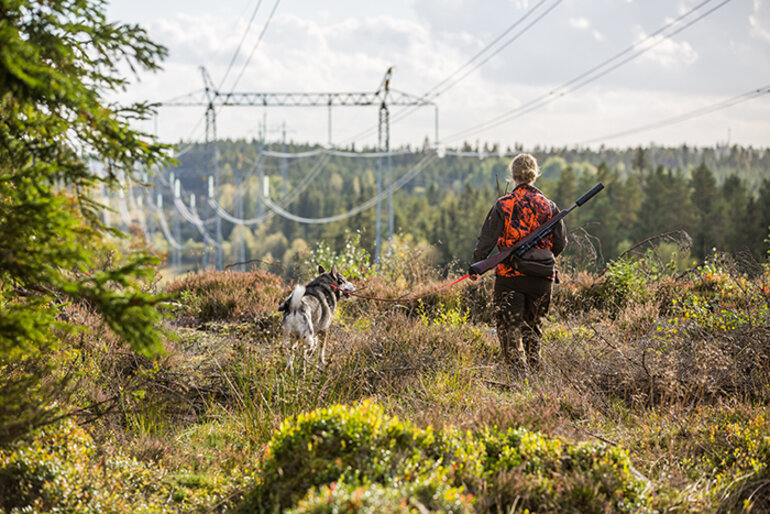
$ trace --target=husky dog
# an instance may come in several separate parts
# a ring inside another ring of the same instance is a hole
[[[286,342],[290,339],[294,341],[291,347],[288,359],[289,368],[293,370],[293,362],[300,339],[305,343],[304,356],[306,360],[312,356],[318,346],[318,335],[321,334],[321,344],[320,359],[322,364],[326,365],[325,348],[326,331],[330,327],[334,311],[340,298],[355,290],[355,286],[339,273],[334,265],[328,273],[320,264],[318,268],[319,275],[305,286],[297,285],[290,296],[280,304],[278,310],[283,312],[283,325]]]

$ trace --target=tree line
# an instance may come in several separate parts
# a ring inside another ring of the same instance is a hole
[[[602,181],[607,190],[566,219],[575,244],[565,255],[583,266],[599,269],[638,242],[661,233],[684,230],[691,238],[690,259],[701,261],[714,251],[743,252],[759,260],[765,258],[770,217],[770,151],[736,147],[691,148],[686,146],[673,148],[585,149],[533,149],[543,172],[536,185],[563,209],[596,183]],[[265,176],[269,182],[271,199],[295,215],[312,218],[341,214],[376,196],[378,159],[319,154],[305,159],[260,156],[260,141],[235,140],[218,142],[221,179],[220,204],[232,214],[237,190],[241,193],[243,217],[249,218],[268,212],[260,200]],[[495,199],[510,189],[507,167],[510,157],[500,157],[488,146],[476,157],[448,155],[436,160],[394,194],[394,232],[416,243],[428,243],[438,267],[466,267],[482,222]],[[374,253],[376,210],[372,207],[348,219],[326,224],[302,224],[274,215],[261,224],[248,227],[224,223],[225,262],[235,262],[233,241],[244,240],[246,259],[281,263],[286,269],[321,243],[340,251],[349,240],[349,232],[360,231],[360,245]],[[193,145],[174,170],[186,190],[205,201],[207,177],[211,172],[211,147]],[[187,242],[185,269],[193,269],[200,264],[203,247],[197,229],[187,224],[182,235]],[[396,179],[414,167],[430,150],[417,149],[392,157],[393,175]],[[315,148],[311,145],[289,144],[288,153],[306,152]],[[387,200],[383,201],[383,239],[387,238]],[[588,243],[592,247],[591,260],[576,255]],[[479,150],[467,143],[457,150],[471,152]],[[159,233],[154,242],[161,247],[165,244]]]

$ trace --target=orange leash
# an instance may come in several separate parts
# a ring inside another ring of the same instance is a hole
[[[468,278],[470,274],[466,274],[453,282],[431,292],[421,295],[410,297],[389,298],[373,297],[361,295],[354,292],[345,292],[342,294],[355,296],[363,299],[387,302],[411,301],[416,300],[434,295],[442,291],[450,288],[460,282]],[[331,286],[335,289],[340,289],[333,285]]]

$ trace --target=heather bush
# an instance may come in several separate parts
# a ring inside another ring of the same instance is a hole
[[[225,271],[221,272],[213,271],[189,274],[167,286],[167,292],[175,294],[183,309],[183,313],[199,322],[216,321],[245,321],[264,320],[276,313],[278,305],[288,294],[288,288],[279,277],[259,269],[248,272]]]
[[[332,331],[328,387],[334,392],[338,402],[353,402],[372,395],[387,395],[407,399],[413,396],[431,398],[447,412],[451,402],[458,409],[473,402],[474,392],[482,385],[475,379],[481,371],[475,366],[491,366],[496,362],[497,346],[489,343],[475,326],[467,323],[461,324],[457,315],[452,323],[428,316],[416,317],[398,310],[387,314],[380,314],[372,318],[360,318],[350,321],[343,318],[340,322],[347,325],[347,336],[336,338]]]
[[[463,493],[461,488],[451,487],[438,481],[419,480],[388,487],[376,483],[372,484],[356,486],[333,482],[331,485],[318,488],[311,488],[306,497],[299,501],[296,507],[290,509],[286,512],[293,514],[332,514],[342,512],[354,513],[389,514],[416,514],[426,512],[441,512],[449,514],[475,512],[472,506],[472,496]]]
[[[48,426],[36,432],[27,444],[0,450],[0,508],[5,512],[73,512],[90,513],[113,512],[187,512],[207,506],[232,494],[234,486],[243,486],[251,480],[248,476],[237,474],[228,477],[212,476],[205,480],[195,480],[189,471],[172,472],[160,466],[141,462],[120,453],[105,453],[87,432],[70,420]]]
[[[484,483],[478,509],[487,512],[509,511],[511,507],[538,512],[637,512],[648,509],[647,482],[631,468],[627,452],[617,448],[608,448],[605,444],[581,443],[570,445],[560,440],[519,428],[505,431],[486,431],[482,437],[484,447]]]
[[[673,504],[687,512],[766,512],[770,506],[768,495],[768,463],[770,459],[770,424],[767,419],[770,414],[765,404],[726,402],[720,405],[681,409],[676,407],[633,413],[623,424],[626,439],[623,443],[638,463],[647,468],[642,471],[657,484],[652,506],[658,511],[667,511]]]
[[[334,484],[343,484],[342,498],[349,498],[358,493],[363,513],[371,505],[360,500],[369,491],[371,504],[383,503],[388,508],[394,508],[394,499],[408,500],[414,498],[430,510],[466,511],[469,501],[477,502],[481,511],[508,511],[519,506],[536,511],[561,512],[574,506],[592,511],[637,511],[646,507],[648,501],[644,482],[633,476],[627,456],[623,451],[590,444],[573,445],[522,429],[505,431],[485,430],[474,435],[449,428],[442,430],[420,429],[385,414],[382,408],[370,401],[356,408],[337,406],[301,415],[284,423],[269,443],[261,467],[261,481],[240,508],[245,512],[273,512],[297,505],[299,511],[322,512],[320,504],[325,497],[336,503]],[[513,472],[519,478],[514,482],[507,479]],[[384,488],[367,489],[376,483]]]

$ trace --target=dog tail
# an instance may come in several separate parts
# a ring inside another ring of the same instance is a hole
[[[294,290],[290,298],[289,308],[289,312],[296,312],[300,308],[301,304],[301,300],[304,295],[306,290],[304,286],[300,285],[297,285]]]

